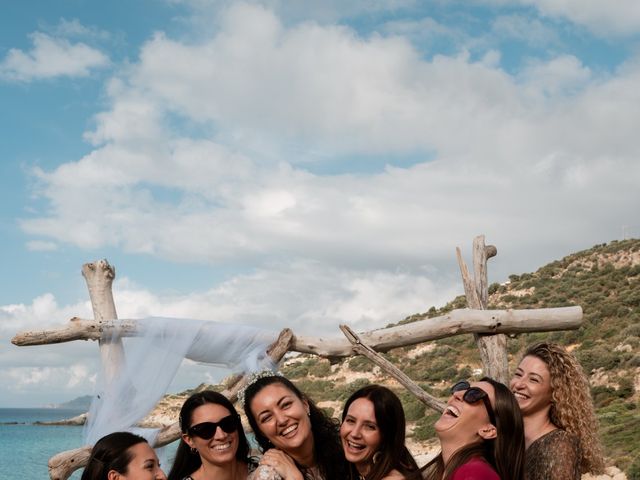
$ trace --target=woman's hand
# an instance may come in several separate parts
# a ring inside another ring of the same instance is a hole
[[[282,451],[277,449],[269,449],[264,454],[260,460],[260,465],[266,465],[271,467],[281,476],[283,480],[305,480],[302,474],[291,457]]]

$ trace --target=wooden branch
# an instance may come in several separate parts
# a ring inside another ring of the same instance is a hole
[[[49,475],[51,480],[64,480],[68,479],[74,471],[87,465],[91,452],[91,446],[86,446],[79,448],[59,453],[49,459],[48,463]]]
[[[432,340],[468,333],[520,333],[577,329],[582,324],[582,310],[580,306],[548,309],[514,310],[474,310],[464,309],[454,310],[447,315],[419,320],[414,322],[383,329],[360,333],[361,340],[377,351],[387,351],[394,348],[410,346]],[[291,351],[315,354],[326,357],[345,357],[353,354],[353,347],[345,340],[298,336]]]
[[[483,310],[487,309],[488,292],[487,259],[497,253],[497,249],[493,246],[485,246],[485,238],[483,234],[474,238],[473,245],[473,256],[474,278],[471,279],[466,265],[460,253],[460,249],[456,248],[457,257],[461,272],[467,304],[470,308]],[[504,334],[473,332],[483,365],[485,374],[503,383],[508,381],[507,339]]]
[[[464,261],[459,247],[456,247],[456,254],[461,273],[468,308],[475,309],[481,309],[480,306],[481,304],[476,291],[474,282],[470,275],[467,267]]]
[[[92,305],[95,320],[99,322],[108,319],[118,319],[112,292],[112,284],[115,277],[115,269],[105,259],[95,262],[84,264],[82,268],[82,273],[86,281]],[[121,339],[100,338],[99,342],[102,367],[106,377],[107,383],[114,379],[124,364],[124,351]]]
[[[414,322],[383,329],[361,333],[361,338],[376,351],[387,351],[394,348],[414,345],[431,340],[468,333],[505,333],[510,334],[549,331],[570,330],[579,328],[582,322],[582,309],[578,306],[543,309],[503,310],[481,310],[459,309],[442,316],[421,319]],[[74,319],[71,326],[55,330],[35,332],[27,332],[16,335],[12,340],[15,345],[22,346],[64,342],[81,339],[99,339],[101,329],[107,332],[112,329],[120,329],[121,336],[135,336],[140,334],[137,323],[133,320],[125,320],[117,322],[105,321],[99,324],[91,320]],[[327,338],[296,335],[290,350],[298,352],[338,358],[353,355],[353,346],[345,338]]]
[[[473,254],[474,280],[475,288],[479,302],[478,306],[470,306],[473,308],[486,309],[488,302],[488,292],[487,249],[485,246],[485,238],[483,234],[474,238],[473,245]]]
[[[84,446],[80,448],[63,452],[51,457],[48,463],[49,467],[49,473],[51,480],[66,480],[76,470],[83,467],[87,464],[91,452],[92,446]],[[277,340],[267,349],[267,353],[272,360],[277,364],[288,350],[294,338],[293,333],[290,329],[283,329]],[[174,423],[165,427],[160,430],[153,447],[161,447],[170,443],[180,438],[181,434],[179,422]],[[236,400],[238,391],[246,384],[247,376],[243,375],[236,379],[231,388],[222,392],[226,396],[233,402]]]
[[[411,393],[427,406],[441,413],[447,405],[426,392],[409,377],[394,365],[370,347],[363,343],[356,333],[351,330],[347,325],[340,325],[340,328],[348,340],[353,346],[355,352],[366,357],[385,371],[394,378]]]
[[[68,326],[50,330],[25,332],[19,333],[11,340],[13,344],[19,346],[30,346],[61,343],[78,340],[100,340],[103,334],[110,335],[117,329],[121,337],[127,337],[140,336],[142,332],[138,324],[133,320],[123,320],[119,321],[109,320],[98,321],[72,317]]]

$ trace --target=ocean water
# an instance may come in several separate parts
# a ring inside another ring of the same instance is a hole
[[[48,409],[14,409],[0,408],[0,480],[45,480],[49,478],[47,462],[50,457],[60,452],[82,446],[82,427],[76,426],[52,426],[34,425],[38,421],[55,421],[73,417],[83,412],[78,410]],[[80,478],[81,474],[79,470],[70,478],[76,480]]]
[[[38,422],[55,421],[71,418],[84,412],[86,410],[0,408],[0,480],[49,480],[48,467],[49,458],[60,452],[77,448],[83,446],[82,435],[83,426],[48,426],[35,424]],[[157,450],[163,469],[168,472],[177,448],[177,441],[172,444]],[[82,469],[78,469],[69,479],[74,480],[80,480]]]

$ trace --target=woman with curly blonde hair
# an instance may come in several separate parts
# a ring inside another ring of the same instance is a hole
[[[603,473],[604,461],[597,430],[598,426],[587,377],[575,357],[557,344],[542,342],[528,347],[511,380],[510,387],[516,398],[523,414],[525,433],[526,459],[525,472],[527,480],[552,480],[581,479],[581,473]]]

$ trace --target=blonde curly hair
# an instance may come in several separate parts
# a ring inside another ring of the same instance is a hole
[[[598,423],[590,393],[589,381],[582,368],[575,356],[565,350],[562,346],[553,343],[542,342],[531,345],[527,348],[523,356],[534,356],[543,361],[549,368],[552,393],[552,405],[549,413],[550,419],[554,425],[578,437],[581,454],[580,464],[582,473],[604,473],[604,459],[598,433]]]

